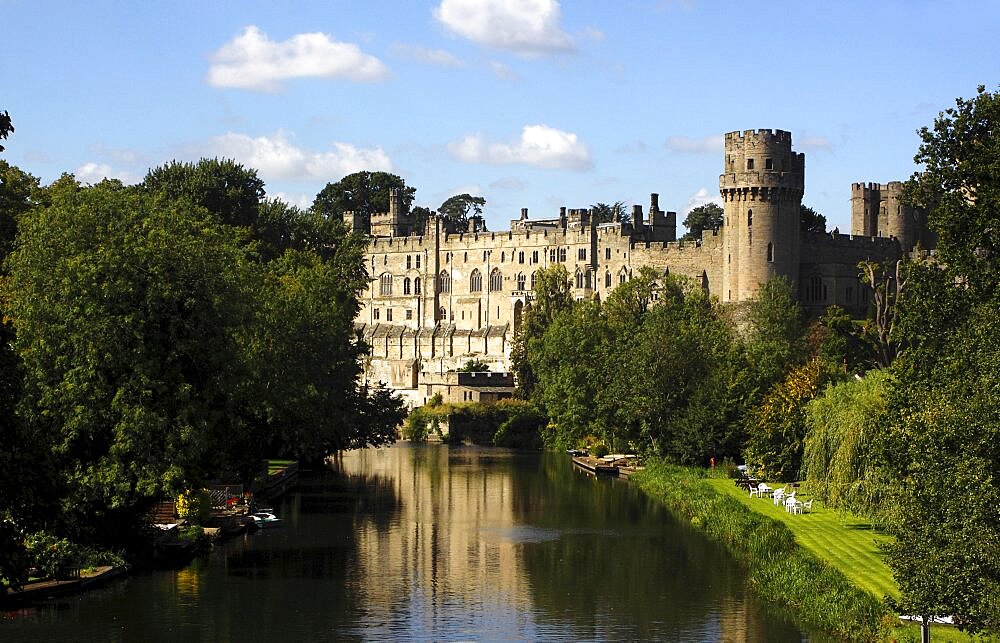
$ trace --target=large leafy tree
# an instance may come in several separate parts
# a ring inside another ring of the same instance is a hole
[[[724,217],[724,211],[722,207],[715,203],[709,203],[693,208],[688,214],[683,223],[683,224],[689,231],[682,237],[687,240],[693,240],[702,238],[703,231],[717,229],[723,225]]]
[[[470,218],[476,217],[480,222],[483,207],[486,203],[485,198],[464,193],[457,195],[451,196],[439,206],[438,211],[442,218],[446,230],[450,232],[463,232],[467,230]],[[485,230],[485,225],[480,229]]]
[[[598,223],[609,223],[613,222],[628,223],[632,223],[632,213],[628,208],[624,201],[617,201],[611,204],[600,202],[591,206],[592,213]]]
[[[920,129],[921,145],[915,159],[925,167],[909,181],[905,193],[911,204],[927,209],[929,225],[938,233],[937,264],[926,262],[912,267],[898,325],[912,347],[894,362],[889,395],[891,420],[883,441],[880,461],[896,482],[895,504],[899,507],[896,544],[888,550],[888,560],[901,587],[900,609],[919,615],[953,615],[962,628],[1000,632],[1000,514],[1000,460],[997,410],[1000,406],[1000,365],[996,348],[1000,340],[996,311],[1000,303],[1000,122],[1000,95],[980,87],[974,99],[957,99],[956,106],[941,113],[931,128]]]
[[[557,264],[537,272],[532,301],[526,309],[521,325],[515,332],[511,356],[512,367],[517,377],[517,392],[520,397],[527,398],[534,394],[537,380],[532,364],[532,356],[536,354],[545,332],[558,314],[570,308],[573,302],[571,285],[568,273],[562,264]]]
[[[381,171],[360,171],[346,176],[334,183],[328,183],[317,195],[312,206],[313,211],[325,217],[340,219],[345,212],[352,211],[370,220],[373,213],[389,212],[389,189],[397,189],[401,191],[403,210],[409,211],[416,192],[415,188],[406,186],[402,178],[394,174]]]
[[[800,204],[800,223],[802,232],[824,234],[826,230],[826,217],[812,208],[804,204]]]
[[[221,223],[238,226],[251,227],[256,224],[260,205],[265,195],[264,183],[257,175],[256,170],[246,168],[231,159],[201,159],[197,163],[173,162],[150,170],[141,185],[148,191],[159,194],[171,201],[187,200],[189,204],[202,207],[219,217]]]
[[[153,496],[180,491],[186,484],[218,471],[228,437],[242,430],[243,363],[239,338],[253,286],[238,238],[231,228],[220,226],[202,210],[191,209],[132,190],[93,188],[55,192],[51,205],[21,218],[18,247],[11,255],[8,312],[17,330],[16,346],[24,362],[24,391],[20,416],[46,447],[61,491],[62,507],[52,514],[84,540],[88,531],[100,531],[114,539]]]
[[[12,121],[8,112],[5,110],[0,113],[0,139],[6,140],[11,132],[15,129],[12,124]],[[4,151],[4,147],[0,144],[0,151]]]

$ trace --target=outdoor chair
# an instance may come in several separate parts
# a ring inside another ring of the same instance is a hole
[[[785,487],[783,487],[778,489],[773,492],[773,502],[775,506],[778,506],[782,501],[785,495]]]
[[[801,508],[803,513],[810,512],[812,511],[813,501],[811,498],[810,500],[803,502]]]
[[[755,487],[750,487],[750,497],[758,496],[759,497],[765,497],[772,491],[770,487],[765,483],[760,483]]]

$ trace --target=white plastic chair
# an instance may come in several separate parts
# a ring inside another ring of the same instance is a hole
[[[801,513],[812,512],[813,501],[811,498],[810,500],[803,502],[801,506]]]
[[[751,498],[755,496],[760,497],[764,497],[772,490],[766,483],[760,483],[755,487],[750,488],[750,496]]]
[[[782,501],[784,497],[785,493],[785,488],[783,487],[778,489],[773,492],[773,502],[775,506],[778,506]]]

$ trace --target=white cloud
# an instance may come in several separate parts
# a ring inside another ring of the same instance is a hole
[[[283,179],[302,180],[329,180],[362,170],[392,170],[392,163],[387,154],[379,147],[371,149],[358,148],[348,143],[334,142],[330,151],[311,151],[294,146],[283,131],[278,131],[272,136],[251,137],[244,134],[230,133],[213,138],[207,145],[207,154],[233,158],[246,165],[257,170],[265,180]]]
[[[88,162],[75,170],[74,174],[76,179],[82,183],[91,184],[95,184],[100,182],[105,179],[117,179],[126,184],[134,184],[140,182],[136,176],[124,171],[115,172],[111,166],[107,164],[92,162]]]
[[[308,209],[312,204],[315,197],[307,194],[293,194],[281,191],[278,191],[271,195],[272,196],[288,204],[304,209]]]
[[[832,150],[832,144],[826,137],[808,136],[804,136],[795,140],[795,147],[801,149],[809,151],[827,151]]]
[[[703,187],[694,193],[687,201],[678,214],[678,218],[682,221],[690,211],[696,207],[710,203],[714,203],[720,206],[723,205],[722,200],[718,193],[712,192]]]
[[[388,69],[378,58],[362,52],[356,44],[335,41],[324,33],[304,33],[295,35],[283,42],[275,42],[256,26],[247,26],[243,33],[224,45],[213,54],[207,78],[209,84],[216,87],[232,87],[268,91],[276,91],[281,88],[281,82],[289,79],[306,77],[339,78],[363,82],[380,81],[388,76]]]
[[[522,190],[526,187],[524,181],[518,177],[514,176],[509,176],[498,179],[490,183],[489,187],[493,189],[504,190]]]
[[[435,17],[441,24],[454,33],[479,44],[527,55],[574,50],[575,46],[570,36],[559,27],[560,9],[557,0],[442,0],[433,13]]]
[[[525,164],[546,168],[580,170],[586,170],[593,167],[588,147],[574,133],[566,132],[543,125],[525,125],[522,130],[520,139],[511,143],[492,143],[485,141],[480,134],[470,135],[447,145],[453,157],[466,162],[483,163],[500,165],[507,164]]]
[[[724,137],[720,135],[714,135],[701,138],[693,138],[681,136],[672,136],[667,139],[664,146],[669,150],[681,153],[692,154],[715,153],[720,153],[724,151]]]
[[[393,54],[398,56],[415,60],[425,63],[439,66],[459,68],[465,66],[464,61],[449,52],[439,49],[431,49],[418,46],[399,43],[392,45],[390,49]]]
[[[506,65],[500,62],[492,61],[490,63],[490,67],[494,75],[501,80],[512,81],[518,80],[518,75]]]

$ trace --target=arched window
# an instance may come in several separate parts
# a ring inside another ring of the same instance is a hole
[[[822,302],[826,300],[827,294],[827,289],[820,275],[812,275],[805,287],[805,300],[809,302]]]
[[[623,268],[620,273],[619,276],[619,284],[624,283],[628,280],[628,276],[627,271]]]
[[[612,276],[610,272],[608,271],[605,275],[605,287],[611,288],[612,284]]]
[[[768,262],[773,262],[774,259],[773,254],[773,243],[769,242],[767,246],[766,258]]]
[[[501,291],[503,288],[503,279],[502,274],[499,270],[495,268],[491,273],[489,279],[489,290],[493,292]]]
[[[516,290],[521,291],[525,290],[526,282],[526,276],[522,273],[518,273],[516,279]]]
[[[482,276],[478,269],[474,269],[470,277],[470,292],[482,292]]]
[[[505,252],[502,252],[501,255],[501,262],[502,264],[505,260]]]
[[[451,293],[451,277],[447,271],[442,270],[438,277],[438,292],[443,293]]]
[[[413,280],[413,291],[415,295],[421,295],[421,279],[418,277]]]
[[[752,226],[753,220],[753,214],[752,209],[749,209],[747,215],[747,225],[748,227]]]
[[[385,296],[392,295],[392,275],[389,273],[383,273],[380,277],[380,295]]]
[[[536,272],[532,272],[530,276],[530,287],[533,291],[534,290],[536,285]]]
[[[581,290],[584,286],[584,274],[578,271],[575,274],[575,287]]]
[[[408,277],[404,279],[403,286],[403,295],[411,295],[411,281]]]
[[[438,320],[441,321],[446,321],[447,317],[447,312],[445,308],[441,307],[438,312]]]

